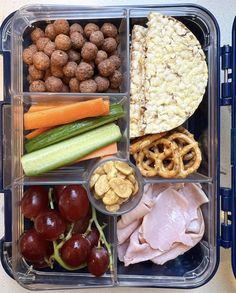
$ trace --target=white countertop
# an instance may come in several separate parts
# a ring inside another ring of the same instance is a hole
[[[151,1],[143,0],[118,0],[114,1],[110,0],[79,0],[62,1],[60,0],[40,0],[36,1],[24,0],[0,0],[0,24],[8,14],[22,6],[28,4],[37,3],[66,4],[87,5],[116,5],[135,4],[139,3],[146,4],[154,4],[191,3],[201,5],[210,10],[215,16],[220,26],[221,32],[221,45],[227,43],[231,43],[231,29],[234,18],[236,14],[236,0],[195,0],[189,1],[173,0],[169,1],[155,0]],[[229,293],[236,292],[236,281],[232,273],[231,266],[230,251],[221,249],[221,260],[219,268],[214,278],[207,284],[197,289],[189,290],[194,293],[214,292]],[[229,149],[229,144],[230,114],[230,110],[226,107],[222,110],[221,127],[221,139],[224,143],[222,150],[221,168],[222,172],[221,179],[221,186],[230,186]],[[5,273],[1,265],[0,266],[0,293],[23,293],[28,291],[20,286]],[[72,292],[77,292],[106,293],[110,292],[129,293],[145,292],[143,288],[115,288],[113,289],[97,289],[75,290]],[[156,292],[165,293],[169,292],[173,293],[182,292],[182,290],[158,289],[144,289],[147,293]],[[3,200],[0,194],[0,237],[4,232],[3,230],[2,207]],[[2,97],[3,87],[2,79],[0,76],[0,97]],[[0,68],[2,68],[2,59],[0,59]],[[67,291],[59,291],[62,292],[69,292]]]

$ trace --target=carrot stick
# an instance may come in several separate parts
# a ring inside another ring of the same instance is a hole
[[[24,113],[24,124],[25,130],[35,129],[39,128],[50,127],[69,123],[75,121],[90,117],[94,117],[104,115],[104,109],[107,106],[104,106],[104,102],[102,98],[97,98],[99,99],[94,99],[75,103],[63,106],[56,107],[41,111],[29,113]]]
[[[104,111],[103,115],[108,115],[110,111],[110,104],[108,100],[104,100]]]
[[[39,135],[52,128],[53,127],[46,127],[44,128],[39,128],[32,131],[26,135],[25,134],[25,138],[29,140],[38,136]]]
[[[28,111],[28,113],[29,113],[45,110],[56,107],[65,105],[72,104],[72,102],[58,102],[54,103],[43,103],[32,105],[31,106]]]
[[[53,106],[39,105],[32,105],[29,109],[27,113],[31,113],[40,111],[45,110],[56,107],[57,106]]]
[[[117,153],[117,143],[113,143],[109,145],[108,145],[97,150],[91,153],[75,162],[76,163],[86,160],[94,158],[107,156],[110,155]]]

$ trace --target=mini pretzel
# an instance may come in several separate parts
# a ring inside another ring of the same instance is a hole
[[[169,139],[163,138],[153,143],[152,142],[151,148],[154,147],[154,151],[150,150],[149,151],[149,157],[155,160],[155,167],[159,176],[166,178],[172,178],[176,176],[179,172],[180,170],[180,160],[178,154],[178,147],[176,143],[172,142]],[[160,144],[164,146],[163,151],[160,151],[159,148]],[[165,164],[168,159],[170,162],[169,164]]]
[[[201,154],[201,152],[197,142],[191,137],[183,133],[174,133],[168,137],[169,139],[170,140],[181,144],[181,146],[179,149],[180,167],[180,171],[178,175],[179,178],[184,178],[190,174],[196,171],[199,167],[202,159]]]
[[[130,153],[133,154],[137,153],[138,152],[149,145],[153,142],[165,136],[167,132],[164,132],[160,133],[152,135],[147,135],[138,140],[130,146]]]
[[[175,143],[165,138],[161,138],[150,145],[146,147],[138,154],[137,159],[137,165],[143,175],[148,177],[157,175],[157,174],[165,178],[170,178],[175,176],[179,173],[180,161],[178,157],[178,152],[177,154],[178,147]],[[164,163],[167,159],[170,160],[170,164],[165,165]]]
[[[138,167],[143,175],[149,177],[158,175],[165,178],[184,178],[198,169],[202,160],[201,153],[198,143],[194,140],[194,136],[187,130],[183,127],[179,127],[174,130],[167,132],[159,133],[161,134],[148,135],[140,139],[130,146],[130,151],[134,158]]]

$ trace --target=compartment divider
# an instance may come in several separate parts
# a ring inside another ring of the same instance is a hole
[[[117,236],[117,216],[113,216],[114,223],[113,224],[113,230],[114,228],[113,235],[113,254],[114,260],[113,258],[114,264],[114,285],[115,287],[119,286],[118,281],[118,271],[117,262],[118,258],[117,243],[118,245]]]

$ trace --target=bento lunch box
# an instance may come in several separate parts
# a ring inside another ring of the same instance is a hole
[[[193,288],[203,285],[213,277],[218,267],[220,246],[232,249],[232,267],[236,275],[236,253],[235,249],[236,233],[235,220],[236,196],[235,192],[236,180],[236,139],[235,99],[236,92],[235,79],[236,54],[235,49],[236,21],[233,26],[232,45],[220,48],[220,31],[216,20],[212,14],[204,8],[194,5],[176,5],[93,7],[58,5],[30,5],[22,8],[7,17],[2,24],[1,32],[0,52],[3,56],[4,66],[4,99],[1,103],[1,122],[0,127],[1,145],[0,160],[1,164],[0,191],[4,193],[5,235],[1,241],[1,261],[6,272],[25,288],[35,290],[77,288],[116,287],[129,286],[142,287]],[[99,278],[95,278],[85,269],[71,272],[55,266],[53,270],[49,269],[36,270],[31,268],[22,258],[18,251],[17,242],[27,225],[21,212],[19,204],[25,188],[32,185],[45,185],[88,184],[88,177],[93,167],[99,160],[94,159],[69,166],[38,176],[31,177],[25,176],[19,159],[24,152],[23,115],[30,105],[48,101],[78,101],[96,98],[98,96],[108,96],[110,101],[122,104],[126,114],[118,123],[123,137],[118,144],[117,158],[131,161],[129,150],[130,141],[129,136],[130,60],[131,29],[135,24],[146,25],[147,15],[152,11],[173,16],[189,28],[197,37],[206,56],[209,76],[207,88],[202,102],[192,117],[184,125],[198,141],[205,132],[208,152],[207,158],[201,165],[198,171],[184,179],[165,179],[158,177],[142,178],[142,185],[167,182],[176,183],[200,183],[209,200],[202,208],[205,225],[205,232],[201,242],[184,254],[162,265],[157,265],[149,261],[125,267],[117,258],[117,216],[110,216],[99,212],[97,217],[107,224],[104,231],[108,240],[112,245],[112,252],[114,260],[114,272],[108,272]],[[119,28],[120,38],[119,53],[122,59],[121,71],[124,77],[120,93],[93,94],[71,93],[37,93],[27,92],[26,68],[22,60],[23,49],[29,44],[31,32],[35,26],[44,28],[50,21],[65,18],[71,23],[78,21],[84,25],[89,22],[100,24],[106,21],[112,22]],[[231,148],[232,182],[231,188],[220,187],[220,110],[221,106],[232,106],[232,135]],[[225,78],[220,86],[220,59]],[[220,223],[220,211],[224,211],[224,223]]]

